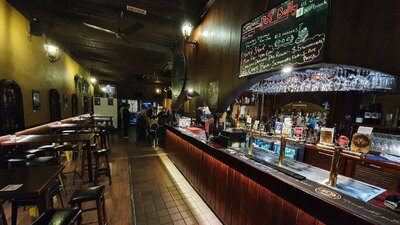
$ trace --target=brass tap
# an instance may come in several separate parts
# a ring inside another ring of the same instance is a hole
[[[285,153],[286,145],[286,140],[284,136],[282,136],[280,142],[280,150],[278,160],[278,166],[283,166],[284,162]]]
[[[248,155],[252,155],[253,146],[254,138],[253,132],[250,130],[249,138],[248,151]]]
[[[329,178],[327,185],[334,187],[336,187],[337,181],[338,172],[340,159],[341,152],[343,151],[343,148],[339,146],[336,146],[333,154],[330,171]]]

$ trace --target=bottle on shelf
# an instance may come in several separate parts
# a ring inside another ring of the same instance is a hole
[[[358,112],[355,118],[355,123],[359,123],[360,124],[364,123],[364,113],[365,115],[364,105],[360,105],[359,111]]]
[[[364,116],[363,123],[366,124],[370,124],[371,122],[371,104],[370,104],[368,105],[367,105],[364,112]]]
[[[371,102],[372,107],[371,114],[371,124],[378,125],[380,125],[382,120],[382,109],[381,104],[376,102],[376,97],[374,97],[373,100],[372,104]]]

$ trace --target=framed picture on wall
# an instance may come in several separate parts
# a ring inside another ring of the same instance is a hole
[[[68,108],[68,96],[69,95],[65,94],[64,93],[63,98],[64,109]]]
[[[32,97],[33,111],[36,111],[40,110],[41,106],[40,93],[38,90],[32,90]]]
[[[111,106],[113,105],[113,98],[108,98],[108,105]]]
[[[95,97],[94,100],[94,105],[99,106],[101,105],[101,99],[99,97]]]

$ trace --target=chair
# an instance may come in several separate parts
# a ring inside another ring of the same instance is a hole
[[[109,179],[109,185],[111,185],[112,184],[111,173],[108,156],[110,151],[107,149],[100,149],[94,151],[95,161],[95,166],[96,164],[94,178],[94,183],[97,184],[97,179],[102,175],[106,175]],[[104,158],[106,166],[107,167],[102,167],[100,160],[102,158]]]
[[[107,224],[106,212],[105,208],[104,191],[105,187],[103,186],[96,186],[92,187],[80,190],[76,190],[73,194],[69,202],[70,203],[72,207],[76,207],[80,208],[83,212],[95,210],[97,210],[98,222],[99,225],[103,225]],[[90,202],[88,201],[96,201],[96,208],[82,209],[82,203],[86,202]],[[81,222],[81,218],[78,219],[78,224],[82,223]]]
[[[70,225],[74,224],[81,214],[81,210],[78,208],[65,208],[61,209],[54,209],[48,210],[32,223],[32,225]]]

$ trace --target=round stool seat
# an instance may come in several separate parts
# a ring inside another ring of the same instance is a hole
[[[52,145],[44,145],[37,148],[40,149],[44,149],[48,151],[50,151],[54,150],[54,147],[56,146]]]
[[[85,130],[79,130],[78,133],[92,133],[92,131],[88,129],[83,129]]]
[[[77,150],[78,146],[79,145],[70,144],[66,144],[64,145],[59,145],[55,147],[55,150],[60,152],[67,151],[73,151]]]
[[[27,162],[27,159],[25,158],[12,158],[7,160],[10,164],[10,162],[13,163],[23,162]]]
[[[72,196],[69,202],[69,204],[77,204],[88,201],[92,201],[97,200],[101,198],[104,192],[104,186],[93,186],[95,187],[90,187],[86,189],[78,190],[75,191]]]
[[[43,156],[45,154],[46,150],[47,149],[43,149],[37,148],[39,149],[30,149],[25,151],[25,153],[29,154],[33,154],[39,156]]]
[[[109,152],[109,150],[107,149],[100,149],[95,151],[94,150],[94,154],[100,157],[103,156],[108,156]]]
[[[9,169],[10,168],[21,167],[26,167],[27,161],[27,159],[25,158],[12,158],[7,160],[8,164]]]
[[[37,220],[32,223],[32,225],[55,224],[60,225],[68,225],[73,224],[81,213],[81,210],[78,208],[65,208],[61,209],[56,209],[48,210],[40,216]]]
[[[52,156],[45,156],[41,157],[35,158],[31,160],[26,164],[29,166],[40,166],[57,165],[58,163],[58,159]]]
[[[72,134],[78,132],[75,130],[66,130],[62,131],[62,134]]]

